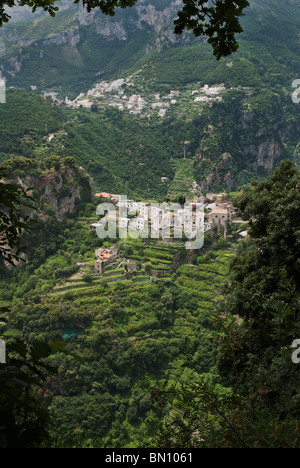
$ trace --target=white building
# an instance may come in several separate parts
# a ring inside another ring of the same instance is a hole
[[[133,213],[138,212],[138,203],[133,200],[122,199],[122,197],[120,197],[119,201],[117,204],[118,208],[125,211],[126,209],[129,213]]]
[[[232,218],[231,214],[227,208],[222,208],[217,206],[217,207],[212,210],[209,214],[209,221],[214,228],[215,225],[218,229],[218,232],[220,232],[222,226],[223,227],[226,234],[227,229],[227,225],[232,223]]]
[[[135,229],[139,231],[144,231],[148,230],[148,219],[146,218],[139,217],[137,218],[133,218],[129,223],[129,229],[131,228]]]
[[[76,106],[76,107],[80,107],[81,106],[87,109],[90,109],[92,106],[93,104],[94,103],[88,100],[80,100],[82,101],[77,101]]]
[[[120,217],[118,221],[119,221],[119,225],[118,223],[119,229],[127,229],[129,221],[129,219],[127,218]]]
[[[160,109],[158,113],[158,116],[163,117],[166,115],[167,111],[167,109]]]
[[[149,214],[150,209],[149,204],[143,203],[138,203],[138,211],[140,215],[143,218],[147,218],[148,220]]]
[[[196,97],[194,100],[194,102],[209,102],[210,100],[210,98],[205,96],[201,96],[203,97]]]

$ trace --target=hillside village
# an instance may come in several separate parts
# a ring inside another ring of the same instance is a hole
[[[103,192],[95,194],[95,198],[110,201],[115,207],[115,212],[113,218],[107,217],[106,220],[118,220],[118,225],[119,235],[127,240],[127,234],[140,237],[142,239],[162,239],[168,242],[173,242],[177,239],[182,239],[182,234],[188,231],[190,235],[189,239],[195,239],[201,230],[204,234],[212,230],[216,230],[219,235],[223,235],[226,240],[228,236],[228,228],[233,224],[241,224],[244,222],[237,216],[237,210],[232,204],[231,200],[224,198],[225,194],[208,194],[199,202],[186,203],[182,209],[174,212],[174,205],[167,203],[160,205],[154,205],[147,202],[141,204],[118,195]],[[126,263],[125,256],[122,260],[117,249],[114,245],[107,248],[96,249],[95,254],[96,258],[94,268],[95,275],[102,275],[105,267],[115,261],[119,258],[120,262],[118,268]],[[103,222],[99,221],[89,225],[89,231],[96,231],[100,228],[103,228]],[[240,231],[239,234],[242,238],[247,235],[247,231]]]
[[[143,96],[135,90],[135,84],[128,80],[122,79],[118,79],[111,82],[103,81],[95,84],[93,88],[86,93],[80,93],[73,101],[67,98],[63,99],[58,97],[58,93],[52,92],[44,93],[44,96],[50,96],[55,103],[60,106],[64,106],[76,109],[81,107],[91,109],[95,106],[101,107],[106,106],[117,108],[119,111],[143,117],[147,117],[156,116],[161,118],[184,102],[196,106],[209,103],[222,101],[222,94],[227,91],[223,84],[212,87],[206,84],[202,86],[196,84],[192,89],[188,89],[184,91],[174,90],[170,90],[168,94],[162,96],[158,93],[150,94]],[[33,86],[32,89],[37,87]]]

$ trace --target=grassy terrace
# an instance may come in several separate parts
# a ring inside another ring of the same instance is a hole
[[[33,314],[51,311],[49,316],[50,324],[60,327],[61,320],[66,324],[63,328],[84,327],[91,321],[102,321],[103,317],[110,318],[117,296],[128,317],[126,328],[129,336],[133,336],[140,340],[153,339],[156,332],[162,334],[163,330],[156,330],[157,324],[157,314],[147,298],[154,285],[165,284],[173,285],[189,297],[194,297],[195,309],[192,315],[184,309],[184,302],[181,311],[176,314],[172,334],[174,339],[186,333],[190,335],[197,317],[208,317],[214,309],[214,299],[218,292],[219,286],[225,281],[229,268],[228,264],[233,255],[226,250],[220,250],[201,255],[207,262],[196,265],[187,264],[183,263],[173,274],[169,273],[165,278],[155,278],[150,282],[149,275],[142,270],[137,271],[127,280],[122,270],[117,272],[113,267],[101,277],[95,277],[89,284],[75,278],[69,279],[53,289],[52,293],[44,297],[42,304],[33,304]],[[120,333],[122,329],[122,321],[120,321],[120,325]],[[165,245],[161,244],[162,252]]]
[[[204,311],[213,310],[213,301],[217,291],[226,279],[229,269],[229,263],[233,254],[228,250],[216,250],[205,255],[205,251],[198,253],[191,263],[193,255],[188,256],[183,242],[179,241],[170,242],[162,239],[135,239],[129,238],[120,242],[119,247],[119,260],[105,267],[103,275],[94,275],[94,259],[93,252],[86,254],[85,259],[86,268],[68,278],[61,280],[53,289],[49,297],[56,298],[75,298],[77,303],[79,298],[83,303],[94,304],[94,301],[101,299],[101,304],[109,304],[110,296],[116,287],[123,286],[127,291],[148,287],[154,282],[164,284],[171,280],[179,290],[193,295],[199,303]],[[190,160],[181,160],[182,175],[190,164]],[[87,270],[91,273],[89,278],[84,277]],[[120,263],[125,258],[125,265]],[[86,218],[81,220],[87,222]]]
[[[96,275],[93,270],[94,260],[91,254],[85,261],[86,267],[74,275],[59,282],[53,289],[52,294],[57,295],[76,292],[85,290],[90,291],[105,284],[129,283],[150,282],[151,276],[161,277],[165,279],[171,278],[174,271],[173,266],[174,258],[183,251],[185,245],[181,242],[177,242],[171,243],[160,240],[147,239],[147,240],[127,238],[126,242],[122,242],[119,249],[120,257],[117,261],[105,267],[102,275]],[[126,258],[126,266],[120,264],[123,258]],[[91,273],[89,278],[85,278],[85,274],[88,270]]]
[[[181,288],[191,291],[203,299],[206,303],[206,307],[212,306],[211,302],[220,286],[226,281],[229,270],[229,265],[233,255],[227,252],[229,251],[219,250],[221,251],[214,252],[213,255],[204,257],[205,263],[199,263],[198,266],[183,264],[176,272],[176,279],[175,283]]]
[[[194,181],[193,169],[194,159],[181,159],[173,161],[173,167],[175,172],[175,176],[169,188],[168,194],[171,198],[175,198],[181,195],[190,195],[190,190],[192,189],[192,185]]]
[[[202,303],[205,310],[212,309],[214,296],[219,287],[226,279],[229,269],[229,263],[233,254],[227,250],[222,250],[211,252],[207,255],[201,251],[201,261],[194,260],[194,264],[190,264],[192,256],[187,257],[184,243],[179,241],[174,242],[152,239],[134,239],[128,238],[119,244],[119,260],[105,267],[102,275],[95,275],[93,271],[93,260],[86,261],[89,270],[85,269],[69,278],[63,280],[52,289],[52,296],[61,296],[68,295],[84,297],[102,295],[102,291],[108,292],[115,287],[122,284],[126,288],[138,287],[153,281],[159,281],[164,282],[169,280],[173,281],[180,290],[186,291],[196,296],[198,300]],[[89,278],[85,278],[86,270],[92,273]],[[123,258],[126,259],[125,266],[120,264]]]
[[[164,335],[171,333],[170,337],[175,341],[191,335],[197,322],[206,323],[210,318],[215,306],[214,301],[220,290],[220,286],[226,280],[229,270],[229,263],[233,255],[227,249],[211,252],[203,252],[195,259],[194,264],[183,263],[175,272],[168,273],[166,277],[150,279],[143,269],[135,271],[128,280],[122,269],[116,270],[112,264],[102,277],[95,276],[91,283],[85,283],[79,279],[69,279],[53,290],[53,294],[46,296],[42,307],[51,311],[52,320],[56,323],[67,322],[69,328],[78,327],[81,334],[80,322],[85,329],[88,323],[100,323],[114,319],[115,332],[123,334],[126,327],[126,333],[136,343],[140,342],[143,347],[154,339],[161,339]],[[173,325],[169,331],[157,330],[159,317],[148,296],[154,288],[164,284],[175,288],[190,300],[194,301],[194,312],[185,310],[184,301],[173,319]],[[112,314],[121,313],[127,317],[124,326],[121,318],[117,320]],[[180,365],[180,358],[173,363],[174,366]],[[128,245],[135,245],[137,241],[129,241]],[[164,249],[163,243],[161,243],[162,250],[156,249],[161,253]]]
[[[126,278],[123,267],[118,260],[106,268],[102,276],[94,275],[89,283],[82,280],[86,270],[64,279],[60,278],[50,294],[48,289],[43,296],[36,296],[34,290],[25,299],[21,295],[11,304],[12,315],[20,310],[20,332],[27,339],[32,337],[41,341],[65,341],[70,351],[82,357],[83,364],[74,363],[67,356],[58,358],[62,365],[59,370],[63,384],[70,380],[70,393],[59,395],[56,403],[77,415],[105,381],[102,376],[106,370],[112,377],[109,395],[121,404],[128,404],[136,398],[142,380],[146,374],[153,380],[177,379],[188,369],[201,373],[216,373],[213,352],[215,344],[214,336],[215,332],[210,322],[215,306],[215,299],[219,293],[219,287],[225,280],[229,269],[228,264],[234,254],[226,250],[205,250],[188,255],[182,242],[170,243],[159,240],[128,240],[120,246],[125,250],[129,266],[137,265],[130,277]],[[73,389],[79,383],[81,396],[88,399],[77,407],[78,396]],[[166,277],[153,276],[151,280],[146,266],[149,262],[152,274],[155,267]],[[139,428],[134,422],[128,427],[135,438]],[[62,268],[63,257],[54,256],[56,268]],[[123,386],[123,376],[130,379],[127,386]],[[131,260],[129,251],[139,259]],[[173,269],[169,262],[173,256],[174,260]],[[89,382],[83,381],[84,376],[88,376]],[[44,281],[40,270],[40,282]],[[104,399],[104,413],[106,403]]]
[[[120,248],[121,255],[135,261],[142,269],[147,270],[147,273],[157,276],[170,277],[173,271],[173,264],[175,256],[184,249],[183,243],[178,242],[173,244],[162,240],[148,239],[143,241],[139,240],[127,239],[126,242],[123,242]]]

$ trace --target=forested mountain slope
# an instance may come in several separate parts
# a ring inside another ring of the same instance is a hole
[[[235,67],[231,70],[226,67],[231,59],[223,59],[218,64],[212,56],[210,46],[186,32],[181,36],[174,36],[173,31],[173,21],[181,4],[181,0],[168,0],[163,2],[156,0],[140,0],[136,7],[118,11],[115,17],[106,17],[95,10],[89,13],[70,2],[63,2],[61,9],[54,20],[46,15],[39,16],[3,26],[0,33],[1,72],[7,78],[10,85],[17,85],[29,89],[29,85],[36,85],[39,90],[52,87],[79,93],[100,77],[105,79],[128,74],[130,69],[142,69],[143,75],[151,82],[153,77],[155,84],[182,85],[192,81],[219,82],[230,82],[238,85],[253,86],[259,77],[269,85],[290,85],[289,79],[299,72],[298,55],[299,5],[292,0],[283,3],[277,0],[252,1],[243,21],[244,33],[239,37],[240,51],[233,58]]]
[[[132,82],[132,89],[126,91],[151,101],[156,92],[161,97],[177,89],[182,95],[162,119],[140,120],[118,112],[95,115],[83,111],[77,123],[71,116],[65,117],[53,108],[49,115],[57,114],[55,126],[40,114],[37,119],[46,130],[40,134],[47,137],[54,128],[68,134],[59,146],[52,141],[47,151],[75,157],[94,177],[97,187],[113,192],[126,190],[129,194],[135,185],[137,195],[167,195],[168,187],[161,185],[161,177],[168,177],[171,182],[175,175],[171,158],[181,158],[184,153],[195,162],[190,177],[198,183],[201,190],[235,189],[240,185],[253,179],[262,178],[283,159],[288,157],[297,163],[298,154],[299,110],[291,99],[293,81],[300,76],[298,55],[299,5],[291,0],[283,3],[276,0],[252,1],[243,19],[244,33],[239,36],[240,50],[231,57],[217,61],[213,56],[209,45],[185,31],[181,37],[173,35],[173,21],[181,1],[155,1],[141,0],[136,7],[118,11],[115,17],[106,17],[95,10],[89,14],[71,2],[64,2],[56,18],[39,15],[5,25],[0,32],[0,70],[9,85],[36,92],[52,91],[63,97],[73,98],[81,92],[86,92],[96,81],[126,78]],[[206,84],[212,86],[223,85],[225,89],[223,101],[205,104],[195,102],[194,93]],[[0,152],[41,158],[43,150],[31,151],[33,145],[24,147],[27,136],[17,152],[14,143],[7,151],[5,138],[1,140]],[[34,131],[34,125],[22,130],[26,136]],[[12,135],[21,130],[13,128],[14,117],[10,120]],[[0,119],[10,112],[1,106]],[[28,105],[21,98],[20,105],[31,107],[27,96]],[[18,9],[16,13],[18,20],[21,14]]]

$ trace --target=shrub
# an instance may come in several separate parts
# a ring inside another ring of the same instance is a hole
[[[90,283],[92,282],[94,278],[92,273],[90,271],[86,271],[88,272],[84,273],[82,277],[83,281],[88,282],[86,283]]]

